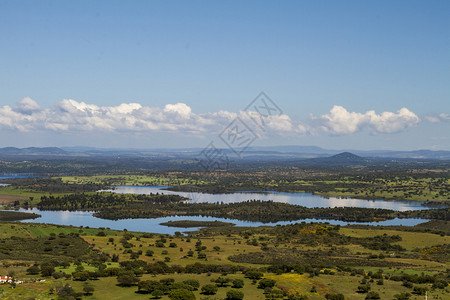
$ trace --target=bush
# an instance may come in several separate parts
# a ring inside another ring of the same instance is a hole
[[[83,286],[83,291],[86,296],[93,295],[93,294],[95,290],[95,288],[91,286],[85,286],[84,288]]]
[[[27,270],[27,274],[30,275],[36,275],[40,273],[40,268],[38,266],[34,265],[30,267]]]
[[[226,295],[226,299],[231,300],[240,300],[244,298],[244,293],[238,290],[233,289],[229,291],[228,291]]]
[[[381,299],[379,294],[377,292],[371,291],[369,292],[368,292],[365,298],[365,300],[376,299]]]
[[[169,296],[170,299],[175,300],[196,300],[195,296],[193,292],[185,289],[177,289],[170,291],[168,296]]]
[[[358,285],[357,292],[360,293],[368,293],[371,287],[369,286],[371,285],[360,285],[359,287]]]
[[[133,274],[122,274],[124,275],[119,275],[117,279],[120,286],[131,286],[139,282],[139,279]]]
[[[207,284],[203,286],[202,286],[201,290],[203,294],[208,295],[213,295],[217,293],[218,289],[218,287],[216,285],[212,284]]]
[[[446,288],[448,286],[448,282],[444,280],[437,280],[434,284],[433,282],[432,288],[435,289],[435,288],[442,289]]]
[[[394,295],[394,299],[397,300],[409,300],[411,296],[411,294],[406,292],[402,292],[404,293],[396,294]]]
[[[271,288],[275,286],[276,281],[272,279],[269,279],[265,278],[260,280],[257,287],[260,289],[264,289],[268,287]]]
[[[413,290],[413,294],[420,295],[425,295],[428,290],[428,288],[424,287],[415,286]]]
[[[326,294],[325,297],[328,300],[344,300],[344,295],[342,294]]]
[[[185,284],[191,286],[196,290],[200,287],[200,284],[198,280],[194,279],[189,279],[182,282]]]
[[[232,281],[232,285],[233,283],[232,287],[235,288],[243,288],[244,286],[244,281],[241,279],[236,279]]]
[[[245,273],[245,277],[246,277],[250,279],[254,279],[258,280],[262,278],[263,277],[263,273],[258,271],[253,270],[249,270]]]

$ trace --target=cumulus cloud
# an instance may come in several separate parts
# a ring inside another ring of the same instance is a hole
[[[41,109],[40,108],[39,104],[32,99],[28,97],[25,97],[16,104],[15,111],[25,114],[30,114],[36,111],[38,111]]]
[[[350,112],[346,109],[344,107],[335,105],[328,114],[325,114],[318,118],[314,118],[315,123],[324,131],[337,135],[351,134],[364,129],[367,128],[373,133],[392,133],[401,131],[409,127],[415,126],[420,122],[420,118],[415,114],[406,108],[402,108],[395,113],[393,112],[383,112],[379,114],[372,110],[363,113],[355,112]]]
[[[138,103],[125,103],[115,106],[99,106],[70,99],[64,99],[49,108],[41,108],[39,104],[30,98],[23,98],[14,107],[6,106],[0,107],[0,129],[14,130],[23,132],[44,131],[69,132],[172,132],[198,135],[217,134],[226,128],[234,119],[239,118],[259,135],[301,135],[316,134],[322,131],[335,135],[351,134],[366,129],[374,133],[391,133],[398,132],[418,124],[421,119],[405,107],[396,112],[383,112],[378,114],[373,111],[368,111],[364,113],[356,112],[351,112],[341,106],[334,106],[328,113],[318,117],[312,117],[309,123],[292,120],[287,114],[271,115],[263,115],[253,111],[242,111],[236,112],[222,111],[197,114],[185,103],[166,104],[163,108],[144,106]],[[440,120],[448,120],[449,116],[444,114],[434,116]]]
[[[450,115],[445,113],[439,113],[441,114],[437,114],[427,115],[423,118],[429,122],[434,123],[445,122],[449,122],[450,120]]]

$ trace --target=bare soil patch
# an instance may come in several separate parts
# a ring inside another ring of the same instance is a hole
[[[22,196],[18,196],[10,195],[0,194],[0,203],[8,203],[13,202],[19,200],[26,200],[29,198]]]

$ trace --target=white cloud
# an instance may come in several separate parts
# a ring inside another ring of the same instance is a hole
[[[338,135],[351,134],[367,128],[373,133],[392,133],[401,131],[409,127],[417,125],[420,121],[419,117],[406,108],[401,108],[397,113],[391,112],[383,112],[380,114],[376,114],[375,111],[371,110],[364,113],[352,112],[347,111],[344,107],[335,105],[328,114],[323,115],[318,118],[314,118],[315,123],[319,124],[321,129],[332,134]]]
[[[319,117],[312,117],[312,122],[308,124],[295,120],[284,114],[271,116],[264,116],[256,112],[241,111],[237,113],[226,111],[211,112],[200,114],[194,113],[190,107],[184,103],[168,104],[161,108],[144,106],[138,103],[124,103],[117,106],[99,106],[69,99],[64,99],[49,108],[42,108],[32,98],[23,98],[13,108],[6,106],[0,107],[0,129],[27,132],[42,131],[75,132],[172,132],[197,135],[218,134],[232,122],[235,118],[239,117],[260,136],[283,135],[300,135],[317,134],[324,131],[334,135],[340,135],[351,134],[366,129],[374,133],[389,133],[398,132],[418,124],[420,120],[415,114],[405,107],[396,112],[383,112],[378,114],[373,111],[368,111],[364,113],[351,112],[341,106],[334,106],[330,112]],[[441,120],[448,120],[449,116],[444,114],[436,115]]]
[[[40,108],[39,104],[32,99],[28,97],[25,97],[17,103],[15,108],[14,109],[15,111],[20,112],[24,114],[30,114],[36,111],[38,111],[41,109]]]
[[[428,115],[423,118],[429,122],[434,123],[445,122],[449,122],[450,120],[450,115],[445,113],[441,113],[439,114],[434,114]]]
[[[168,113],[172,113],[176,114],[181,117],[185,119],[189,118],[191,115],[191,108],[185,104],[183,103],[179,103],[175,104],[167,104],[164,109],[164,112]]]

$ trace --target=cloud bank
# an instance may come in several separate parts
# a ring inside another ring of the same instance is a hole
[[[316,119],[321,129],[332,134],[339,135],[351,134],[361,130],[367,128],[373,133],[392,133],[401,131],[409,127],[417,125],[420,121],[419,117],[406,108],[401,108],[397,113],[389,112],[383,112],[380,114],[376,114],[375,111],[371,110],[364,113],[351,112],[347,111],[344,107],[335,105],[328,114],[323,115],[319,118]]]
[[[6,106],[0,107],[0,129],[27,132],[43,131],[70,132],[170,132],[185,134],[204,135],[211,133],[216,134],[222,131],[234,119],[239,118],[251,127],[252,121],[256,118],[262,120],[265,126],[263,135],[277,135],[292,134],[296,135],[319,134],[323,132],[333,135],[348,135],[366,129],[375,134],[382,133],[395,133],[417,125],[421,121],[418,116],[406,108],[402,108],[396,112],[383,112],[378,114],[371,110],[364,113],[356,112],[351,112],[341,106],[334,106],[329,112],[318,117],[312,116],[310,120],[305,123],[297,120],[293,120],[287,115],[264,116],[257,112],[240,111],[236,112],[222,111],[197,114],[185,103],[168,104],[163,108],[144,106],[138,103],[124,103],[117,106],[99,106],[69,99],[65,99],[48,108],[43,108],[32,99],[27,97],[21,100],[14,107]],[[448,115],[441,114],[439,118],[448,120]]]

